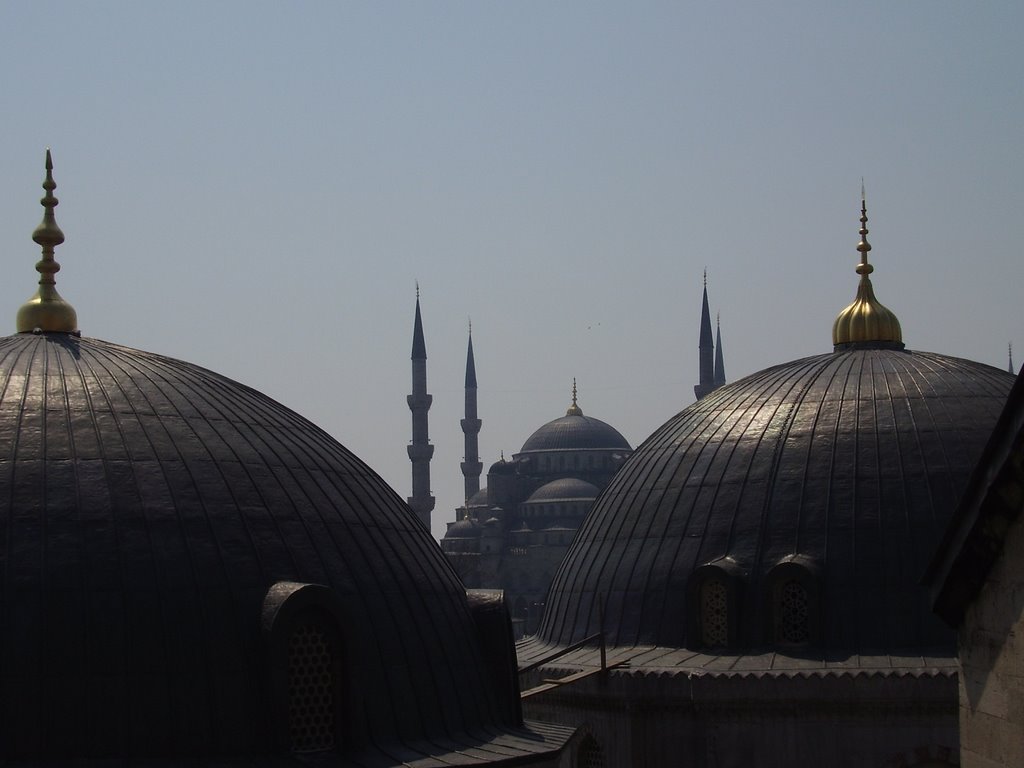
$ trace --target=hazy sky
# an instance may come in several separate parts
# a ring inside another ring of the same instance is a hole
[[[428,358],[436,536],[462,497],[462,406],[467,317],[473,317],[484,465],[516,451],[535,428],[565,413],[575,375],[583,411],[613,424],[635,445],[693,399],[702,270],[707,267],[712,310],[720,312],[729,380],[793,358],[830,351],[833,317],[855,296],[860,180],[866,179],[876,295],[900,317],[908,347],[967,357],[1005,368],[1011,340],[1024,362],[1024,150],[1024,3],[957,1],[653,3],[133,2],[0,2],[0,250],[4,263],[0,297],[12,333],[17,307],[33,293],[44,147],[52,146],[65,244],[57,249],[59,290],[76,307],[83,334],[190,360],[258,388],[315,421],[369,463],[405,498],[410,491],[408,394],[415,283],[419,279]]]

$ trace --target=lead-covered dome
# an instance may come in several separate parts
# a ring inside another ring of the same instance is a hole
[[[545,424],[532,433],[516,456],[552,451],[600,450],[613,450],[632,451],[631,447],[625,439],[614,427],[596,418],[585,416],[577,401],[576,385],[574,380],[573,387],[572,402],[565,416],[555,419]]]
[[[868,279],[866,212],[862,205],[858,304],[841,312],[834,352],[773,367],[712,392],[668,421],[642,444],[607,486],[582,526],[553,581],[539,635],[540,644],[569,644],[603,630],[611,645],[657,645],[717,652],[764,648],[800,653],[804,647],[835,654],[952,650],[953,638],[933,614],[919,582],[1015,380],[1010,373],[982,364],[938,354],[904,351],[898,319],[876,301]]]
[[[598,631],[598,600],[606,600],[604,628],[611,643],[700,647],[687,597],[706,565],[717,571],[739,600],[734,640],[744,647],[772,644],[771,582],[782,568],[803,572],[820,595],[819,641],[829,648],[891,649],[949,645],[949,634],[931,614],[918,583],[1011,387],[1013,376],[989,366],[936,354],[879,349],[838,352],[782,364],[721,388],[673,417],[642,444],[613,479],[584,523],[552,584],[540,638],[568,644]]]
[[[316,753],[317,765],[388,765],[474,753],[475,763],[524,760],[558,751],[568,733],[524,729],[519,709],[508,617],[498,600],[467,593],[425,528],[385,482],[347,449],[309,421],[249,387],[189,363],[77,335],[75,313],[53,290],[53,246],[64,240],[52,217],[55,199],[48,155],[44,221],[34,237],[43,247],[40,290],[18,316],[22,334],[0,338],[0,558],[0,722],[0,763],[13,766],[83,764],[91,759],[182,765],[298,765],[297,753]]]
[[[260,622],[268,589],[280,582],[323,585],[332,591],[344,619],[344,653],[362,669],[356,717],[377,741],[397,735],[470,730],[500,706],[484,685],[482,665],[463,588],[435,545],[393,491],[359,459],[311,423],[256,391],[197,366],[97,340],[62,334],[23,334],[0,339],[0,428],[6,449],[0,460],[0,515],[4,526],[3,630],[7,648],[2,679],[6,749],[29,754],[61,753],[73,743],[91,744],[90,753],[182,754],[196,751],[243,752],[260,748],[272,727]]]

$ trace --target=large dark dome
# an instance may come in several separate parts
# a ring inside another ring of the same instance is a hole
[[[797,645],[803,640],[837,651],[951,647],[952,637],[931,613],[919,581],[1011,388],[1014,376],[989,366],[936,354],[852,346],[847,349],[778,366],[721,388],[679,413],[648,438],[616,475],[581,528],[553,582],[538,639],[545,643],[568,644],[599,631],[599,601],[606,601],[603,627],[611,644],[699,648],[703,644],[745,648],[771,645],[781,611],[798,610],[803,634],[787,638]],[[791,582],[798,584],[789,608],[778,590]],[[709,578],[723,586],[702,596],[697,587]],[[700,637],[701,616],[720,622]]]
[[[409,759],[454,749],[473,731],[476,744],[519,722],[515,696],[497,690],[464,589],[427,532],[393,491],[360,460],[315,425],[258,392],[191,364],[68,333],[25,333],[0,339],[0,525],[4,566],[0,571],[0,714],[3,730],[2,758],[223,755],[271,752],[282,734],[318,727],[289,718],[306,697],[312,711],[320,705],[314,679],[330,670],[342,681],[330,711],[341,712],[344,746],[351,751],[384,745]],[[500,748],[506,756],[528,753],[514,743]],[[308,669],[293,679],[295,657]],[[322,655],[332,642],[338,655]]]

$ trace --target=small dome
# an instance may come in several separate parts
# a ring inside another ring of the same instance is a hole
[[[575,500],[592,501],[599,495],[600,491],[595,485],[576,478],[560,478],[544,485],[537,489],[528,499],[526,503],[542,503]]]
[[[473,508],[488,507],[488,493],[486,488],[482,488],[471,496],[465,505],[469,508]]]
[[[471,519],[463,519],[456,522],[449,527],[444,536],[445,540],[458,539],[466,539],[479,538],[481,534],[481,530],[479,524],[475,521]]]

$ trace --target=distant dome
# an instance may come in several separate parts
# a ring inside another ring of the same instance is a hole
[[[574,500],[587,500],[591,501],[599,495],[600,491],[595,485],[576,478],[561,478],[550,482],[540,487],[528,498],[527,503],[541,503]]]
[[[724,579],[740,582],[738,632],[747,646],[761,645],[770,629],[769,588],[778,569],[807,574],[810,593],[802,603],[820,625],[820,642],[825,648],[849,652],[903,648],[950,647],[951,636],[931,612],[919,582],[1015,380],[1012,375],[990,366],[936,354],[895,350],[883,343],[872,349],[849,349],[780,365],[718,389],[666,422],[625,462],[582,525],[553,582],[538,639],[545,643],[569,644],[600,631],[598,598],[605,600],[603,628],[611,644],[697,647],[700,641],[688,635],[686,591],[700,568],[717,568]]]
[[[631,451],[630,445],[616,429],[601,420],[580,414],[563,416],[547,423],[534,432],[523,445],[520,454],[544,451],[598,449],[620,449],[624,451]]]
[[[310,596],[326,593],[337,612],[344,658],[338,670],[353,698],[340,703],[353,744],[385,744],[465,733],[517,721],[510,705],[491,690],[464,588],[438,548],[396,494],[366,465],[318,427],[260,393],[196,365],[72,334],[22,334],[0,338],[0,426],[5,446],[0,463],[0,524],[5,532],[0,590],[4,597],[4,733],[0,757],[242,755],[270,752],[278,732],[266,644],[272,622],[313,610]],[[305,595],[290,614],[286,598],[294,592]]]
[[[485,507],[488,505],[488,493],[486,488],[482,488],[474,494],[468,501],[466,506],[470,508]]]
[[[456,522],[449,527],[444,536],[445,539],[458,539],[479,538],[481,534],[480,524],[468,518]]]

